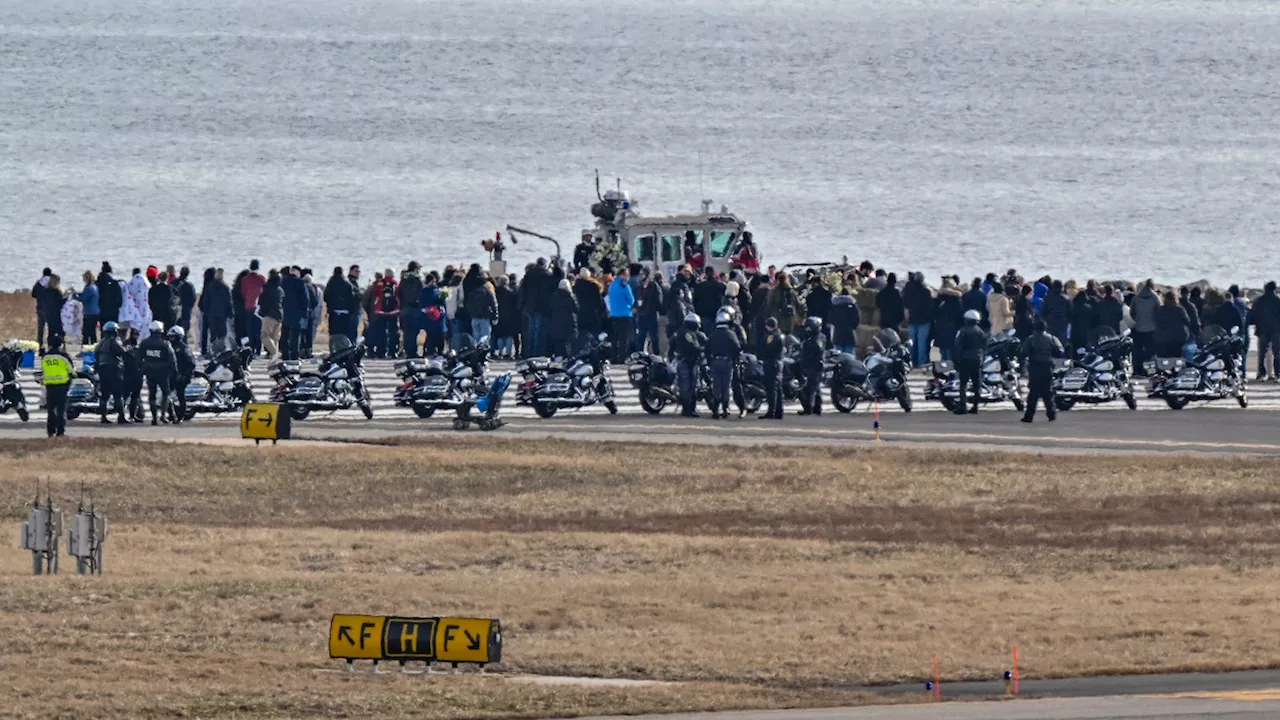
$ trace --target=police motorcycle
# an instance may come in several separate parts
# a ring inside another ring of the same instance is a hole
[[[373,413],[366,387],[362,361],[367,349],[362,338],[358,343],[333,351],[321,364],[315,372],[302,372],[298,361],[285,361],[272,366],[269,375],[277,384],[271,395],[272,402],[285,403],[288,407],[293,420],[305,420],[313,411],[330,412],[349,409],[356,404],[367,419],[372,419]]]
[[[189,421],[198,414],[219,414],[240,411],[244,405],[255,401],[255,395],[248,374],[248,368],[255,354],[248,342],[248,338],[242,338],[239,347],[232,347],[218,351],[202,370],[197,369],[183,390],[186,407],[184,421]]]
[[[457,352],[451,351],[446,355],[429,358],[403,360],[395,364],[395,373],[402,382],[395,393],[394,402],[397,407],[409,407],[421,419],[431,418],[437,409],[456,410],[469,403],[474,404],[489,389],[488,374],[489,347],[487,343],[480,343]]]
[[[1150,361],[1146,366],[1153,379],[1150,396],[1162,398],[1171,409],[1180,410],[1192,401],[1210,401],[1234,397],[1242,409],[1248,407],[1247,382],[1243,362],[1244,339],[1236,326],[1228,333],[1216,325],[1205,329],[1200,347],[1193,359],[1184,363],[1179,359],[1163,358],[1165,363]]]
[[[547,358],[531,358],[520,363],[516,367],[523,380],[517,395],[517,405],[530,405],[540,418],[552,418],[559,409],[576,409],[601,404],[612,414],[618,413],[612,383],[608,375],[610,346],[605,333],[601,333],[596,339],[580,352],[558,364]]]
[[[75,420],[82,414],[91,414],[96,415],[100,413],[99,392],[99,380],[94,366],[84,366],[74,374],[68,388],[66,416],[67,421]]]
[[[24,394],[19,383],[20,377],[19,369],[22,351],[18,350],[15,341],[8,347],[0,347],[0,414],[6,414],[10,408],[16,409],[16,414],[22,422],[28,422],[29,414]]]
[[[982,405],[1010,401],[1018,411],[1025,411],[1026,391],[1020,378],[1018,357],[1020,348],[1020,342],[1012,329],[989,338],[979,374],[978,401]],[[926,382],[925,400],[938,400],[946,410],[954,412],[961,404],[958,373],[952,361],[936,361],[932,367],[933,377]],[[965,402],[971,401],[973,389],[971,388]]]
[[[628,376],[631,385],[637,389],[641,407],[649,414],[660,414],[668,405],[679,406],[679,395],[677,369],[674,362],[654,354],[638,352],[631,355],[628,359]],[[711,397],[711,388],[709,368],[705,358],[699,365],[695,391],[696,403],[709,402]],[[755,405],[758,410],[759,401]]]
[[[902,342],[897,332],[888,328],[879,330],[874,338],[876,348],[863,363],[853,355],[834,350],[828,351],[824,364],[824,379],[830,388],[831,403],[842,413],[850,413],[862,402],[895,400],[906,413],[912,411],[912,401],[907,380],[910,366],[910,342]]]
[[[1078,403],[1097,404],[1122,399],[1132,411],[1138,408],[1133,384],[1129,374],[1129,358],[1132,347],[1129,329],[1118,335],[1113,329],[1104,327],[1099,329],[1098,337],[1089,348],[1079,348],[1075,359],[1060,359],[1055,362],[1053,389],[1055,406],[1061,411],[1068,411]]]

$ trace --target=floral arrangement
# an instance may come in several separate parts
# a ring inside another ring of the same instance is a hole
[[[39,345],[33,341],[26,341],[13,339],[8,342],[7,346],[12,349],[22,352],[39,352]]]
[[[596,246],[590,257],[589,262],[591,269],[596,272],[603,272],[607,263],[611,271],[616,272],[623,268],[627,267],[627,260],[625,252],[620,243],[601,240]]]

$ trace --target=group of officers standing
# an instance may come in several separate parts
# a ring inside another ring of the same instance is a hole
[[[149,325],[150,334],[139,342],[136,331],[128,330],[122,339],[117,322],[109,321],[102,325],[102,338],[96,349],[94,367],[97,376],[99,411],[101,424],[111,424],[110,411],[114,410],[119,424],[140,423],[146,420],[141,403],[141,393],[144,382],[147,389],[152,426],[162,423],[181,423],[186,415],[185,387],[195,373],[196,360],[186,340],[184,328],[176,324],[166,332],[162,322],[154,321]],[[41,364],[47,414],[47,434],[51,437],[65,435],[68,396],[71,380],[77,376],[74,366],[59,336],[51,339]],[[177,392],[176,407],[169,397],[175,388]]]
[[[677,381],[683,416],[696,418],[698,376],[705,356],[711,380],[710,406],[713,419],[727,419],[730,400],[734,393],[734,372],[748,342],[737,309],[730,304],[718,311],[711,335],[702,332],[700,316],[690,311],[672,339],[672,353],[677,361]],[[1038,404],[1044,403],[1047,419],[1056,420],[1056,409],[1052,400],[1052,387],[1055,359],[1066,356],[1060,340],[1048,332],[1044,319],[1036,318],[1032,334],[1021,344],[1020,356],[1028,372],[1028,396],[1022,422],[1032,423]],[[974,310],[964,314],[964,323],[954,339],[954,356],[959,383],[959,400],[955,411],[957,415],[976,414],[978,410],[983,362],[990,338],[980,325],[981,315]],[[822,321],[814,316],[804,321],[798,361],[803,383],[800,395],[801,409],[799,415],[822,415],[822,380],[828,340]],[[763,324],[764,332],[757,343],[757,358],[763,364],[767,409],[761,420],[781,420],[783,411],[783,364],[786,342],[775,317],[768,317]],[[741,418],[745,413],[744,399],[734,396]]]

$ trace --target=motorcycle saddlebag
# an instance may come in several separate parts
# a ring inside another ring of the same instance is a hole
[[[665,386],[670,385],[676,381],[675,372],[670,364],[665,362],[655,362],[650,367],[650,383],[654,385],[660,385]]]

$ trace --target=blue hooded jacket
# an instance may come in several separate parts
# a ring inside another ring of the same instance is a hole
[[[1043,311],[1044,303],[1049,287],[1041,282],[1037,282],[1033,287],[1033,294],[1030,302],[1037,316],[1043,317]]]
[[[611,318],[626,318],[631,317],[634,304],[634,294],[628,281],[620,277],[616,277],[610,286],[608,293],[609,314]]]
[[[439,288],[435,285],[427,285],[420,291],[419,306],[423,315],[421,322],[424,330],[429,333],[444,333],[447,329],[447,315]],[[434,320],[427,314],[428,308],[439,307],[439,318]]]

